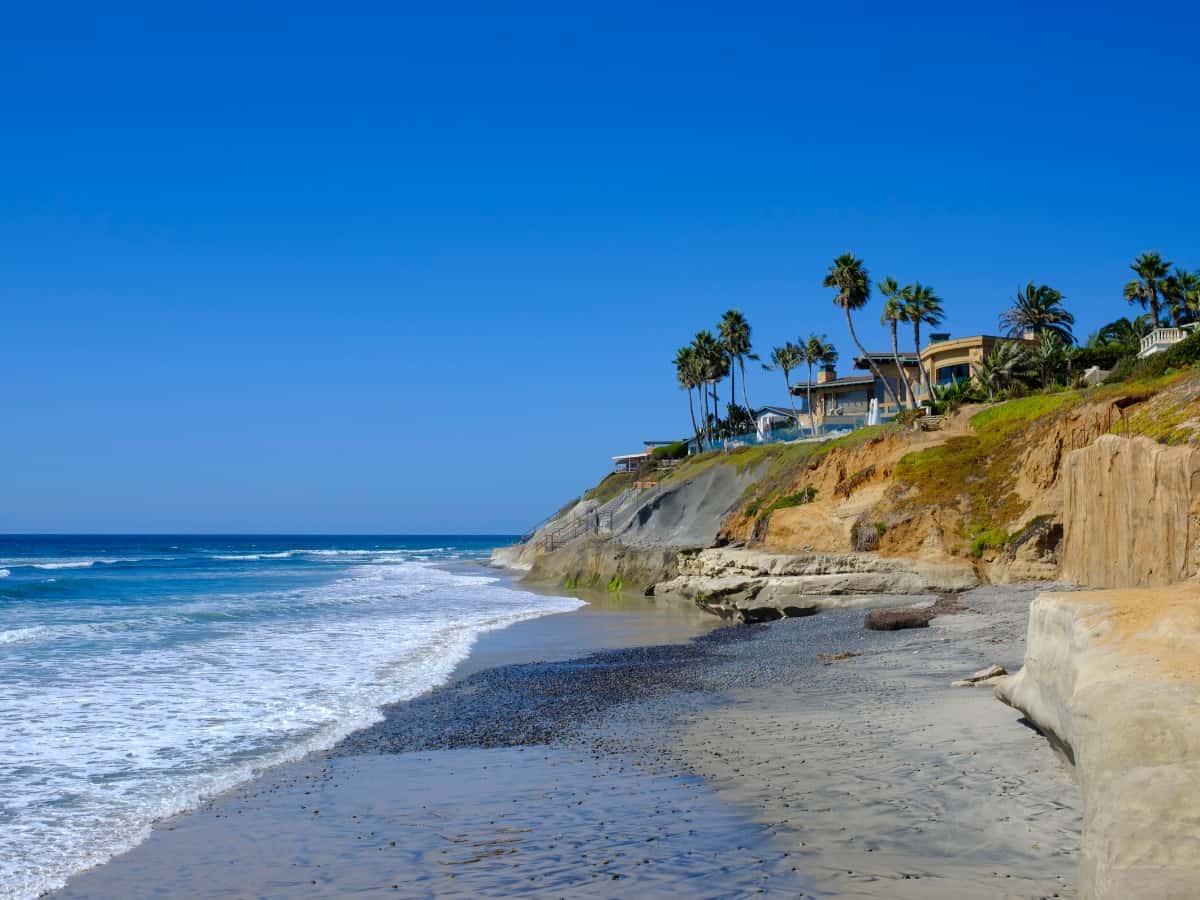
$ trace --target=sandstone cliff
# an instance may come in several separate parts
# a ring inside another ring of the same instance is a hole
[[[1200,536],[1200,453],[1189,446],[1163,446],[1141,436],[1129,439],[1106,434],[1087,447],[1068,454],[1064,466],[1062,577],[1067,581],[1097,587],[1170,585],[1195,574],[1200,557],[1196,546]]]
[[[973,565],[980,580],[1000,583],[1065,578],[1087,585],[1106,586],[1170,583],[1197,571],[1194,474],[1193,436],[1200,432],[1200,376],[1178,372],[1154,382],[1069,391],[960,410],[939,431],[925,432],[891,426],[868,428],[829,442],[753,447],[690,458],[649,491],[633,487],[644,476],[612,476],[545,528],[553,529],[577,516],[598,515],[610,526],[569,550],[540,541],[497,553],[496,562],[549,578],[645,586],[653,576],[674,577],[672,566],[649,559],[656,552],[736,546],[785,555],[868,553],[925,564]]]
[[[1084,803],[1084,824],[1081,850],[1080,895],[1091,898],[1195,898],[1200,864],[1200,586],[1190,583],[1169,588],[1041,594],[1031,607],[1024,669],[996,686],[997,697],[1020,710],[1062,750],[1074,768]]]

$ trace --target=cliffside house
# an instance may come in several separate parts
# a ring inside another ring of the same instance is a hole
[[[811,383],[813,413],[818,430],[828,430],[859,427],[865,424],[870,411],[870,401],[876,390],[875,380],[872,374],[838,377],[834,366],[824,366],[818,370],[816,380]],[[809,382],[798,382],[791,385],[792,394],[799,399],[798,408],[807,414],[807,402]]]
[[[897,368],[895,354],[888,352],[872,352],[865,356],[854,357],[854,369],[870,374],[871,370],[870,362],[874,363],[891,389],[895,391],[901,402],[906,402],[910,396],[915,396],[919,403],[924,397],[920,374],[921,360],[915,353],[899,353],[900,369]],[[898,411],[883,383],[876,380],[874,395],[879,404],[881,414],[891,416]]]
[[[921,382],[921,369],[925,370],[932,385],[944,385],[971,380],[974,376],[972,365],[982,361],[998,343],[1009,341],[1026,341],[1032,344],[1032,338],[1011,338],[989,335],[977,335],[954,339],[947,333],[933,333],[929,344],[918,353],[901,352],[899,369],[892,352],[874,352],[854,358],[854,367],[860,374],[838,377],[832,365],[822,368],[812,385],[814,414],[819,432],[867,425],[871,402],[875,399],[881,419],[887,420],[899,411],[884,385],[885,380],[896,392],[903,403],[911,395],[919,404],[928,400]],[[806,412],[807,382],[792,384],[792,394],[801,400],[797,406]],[[884,380],[875,379],[868,358],[878,369]],[[902,389],[906,384],[912,393],[907,395]]]
[[[614,472],[636,472],[645,461],[650,458],[656,448],[670,445],[676,443],[675,441],[643,441],[643,451],[634,453],[612,456]]]
[[[1021,342],[1031,345],[1035,342],[1031,335],[1021,339],[989,335],[978,335],[952,339],[948,333],[935,333],[930,335],[930,342],[920,353],[921,364],[928,374],[930,382],[935,385],[946,385],[973,379],[972,364],[982,362],[999,342]]]
[[[1179,327],[1164,327],[1156,328],[1142,338],[1138,358],[1144,358],[1165,350],[1187,338],[1200,323],[1189,323]]]

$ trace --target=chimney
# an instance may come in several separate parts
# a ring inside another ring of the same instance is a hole
[[[817,377],[817,384],[823,384],[836,379],[836,368],[832,365],[824,365],[818,370]]]

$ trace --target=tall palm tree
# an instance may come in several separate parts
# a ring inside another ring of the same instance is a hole
[[[853,342],[867,362],[876,380],[882,382],[887,393],[891,395],[892,401],[899,407],[899,401],[890,384],[886,381],[858,338],[853,325],[852,312],[863,308],[870,298],[870,285],[869,274],[862,260],[856,257],[849,251],[835,258],[823,281],[823,287],[836,289],[834,301],[844,312],[848,329]]]
[[[676,375],[679,385],[687,390],[690,415],[696,440],[700,442],[700,430],[697,424],[692,391],[700,385],[700,368],[698,364],[693,346],[684,346],[677,351],[674,362],[676,369]]]
[[[916,355],[920,359],[921,346],[920,331],[923,323],[933,327],[941,323],[945,317],[941,298],[937,296],[932,287],[914,281],[902,290],[904,318],[913,325],[914,347]],[[930,380],[923,362],[919,367],[925,397],[932,399]]]
[[[730,363],[730,405],[734,404],[734,380],[735,366],[741,377],[743,401],[748,414],[750,413],[745,374],[745,359],[757,360],[758,356],[752,353],[751,336],[751,327],[740,311],[732,309],[724,314],[718,326],[718,333]]]
[[[812,397],[813,369],[814,365],[834,365],[838,358],[838,352],[832,343],[823,335],[810,334],[808,338],[800,347],[803,362],[808,366],[808,381],[806,386],[807,404],[812,434],[816,435],[815,413],[813,408]]]
[[[1168,305],[1174,327],[1178,327],[1195,319],[1200,302],[1200,273],[1193,272],[1177,267],[1172,275],[1161,281],[1161,294]]]
[[[1074,342],[1071,327],[1074,323],[1074,316],[1062,306],[1063,294],[1048,285],[1038,285],[1031,280],[1024,289],[1018,288],[1013,306],[1000,315],[999,325],[1009,337],[1019,338],[1031,333],[1036,337],[1046,332],[1053,333],[1068,346]]]
[[[802,348],[789,340],[782,346],[773,347],[770,357],[771,363],[763,365],[764,370],[772,371],[777,370],[781,371],[784,378],[788,396],[794,418],[799,428],[799,415],[795,406],[790,383],[790,372],[799,367],[805,359]]]
[[[877,289],[886,298],[879,323],[889,325],[892,344],[893,357],[897,373],[897,385],[903,388],[906,400],[910,401],[910,406],[915,404],[905,376],[898,349],[898,323],[905,320],[903,290],[895,279],[890,276],[877,283]]]
[[[711,331],[703,330],[696,334],[693,343],[701,378],[702,407],[705,423],[705,431],[708,439],[712,440],[712,419],[719,419],[718,397],[712,386],[720,382],[728,373],[728,360],[723,347]],[[712,403],[711,411],[709,407],[710,399]]]
[[[1139,303],[1144,308],[1149,307],[1154,327],[1158,328],[1161,324],[1160,305],[1160,290],[1162,280],[1166,278],[1172,264],[1169,260],[1165,262],[1157,252],[1145,252],[1135,259],[1130,268],[1139,276],[1125,284],[1124,297],[1131,303]]]
[[[989,401],[993,400],[997,392],[1009,386],[1027,361],[1024,350],[1019,343],[1012,341],[1001,341],[996,344],[988,355],[981,361],[971,363],[972,373],[987,392]]]

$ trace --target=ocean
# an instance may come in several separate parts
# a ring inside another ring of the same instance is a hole
[[[153,821],[185,810],[273,765],[331,746],[348,733],[379,720],[382,705],[411,698],[448,679],[481,633],[520,621],[579,607],[580,601],[527,593],[474,563],[511,538],[499,536],[306,537],[284,536],[0,537],[0,898],[27,898],[63,884],[68,875],[106,860],[144,840]]]

